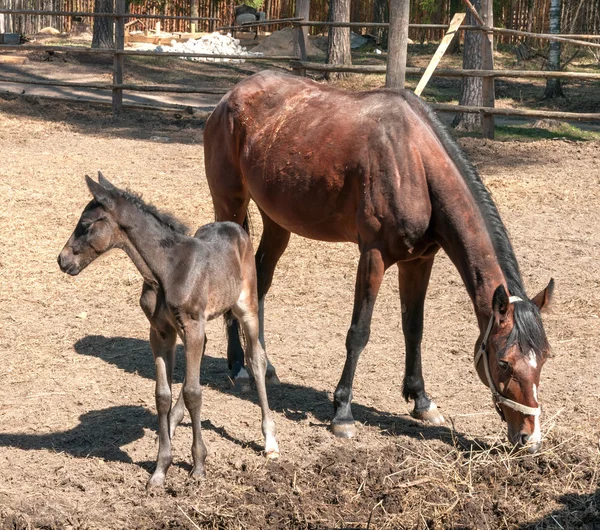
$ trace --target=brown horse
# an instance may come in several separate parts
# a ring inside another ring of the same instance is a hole
[[[346,438],[356,434],[351,410],[352,386],[358,358],[368,341],[373,309],[385,270],[396,263],[398,270],[406,359],[403,396],[414,401],[413,416],[438,424],[444,420],[425,391],[421,362],[424,301],[434,258],[442,247],[458,269],[474,306],[480,332],[476,345],[476,369],[482,381],[490,388],[497,410],[508,423],[509,440],[534,452],[541,446],[538,393],[541,370],[549,350],[539,311],[550,302],[554,282],[531,300],[526,295],[516,259],[505,228],[488,191],[474,169],[427,105],[409,91],[382,90],[359,93],[347,92],[303,78],[265,71],[242,81],[223,98],[207,122],[204,135],[206,172],[218,220],[244,222],[250,197],[255,201],[262,215],[264,229],[256,257],[261,327],[263,305],[277,262],[287,246],[291,232],[316,240],[357,242],[360,252],[352,318],[346,341],[347,357],[334,397],[333,433]],[[235,376],[243,361],[235,329],[230,329],[230,364]]]
[[[241,321],[247,341],[247,359],[256,383],[262,416],[262,429],[265,440],[265,452],[268,458],[277,458],[279,453],[275,435],[275,426],[268,406],[265,382],[267,360],[258,338],[258,307],[253,250],[250,238],[239,225],[232,223],[213,223],[200,228],[193,238],[186,235],[188,229],[172,217],[143,202],[138,195],[116,188],[99,173],[99,184],[86,176],[87,184],[94,198],[85,208],[73,233],[58,257],[58,262],[62,271],[71,275],[77,275],[100,255],[114,248],[123,249],[135,264],[144,280],[140,303],[151,325],[150,340],[156,367],[156,403],[159,419],[159,446],[156,470],[147,483],[147,488],[164,485],[166,473],[172,461],[171,439],[184,414],[184,403],[191,416],[193,436],[192,452],[194,463],[191,476],[195,478],[204,476],[205,447],[201,433],[201,418],[202,391],[199,380],[201,359],[205,348],[205,322],[230,311]],[[178,334],[184,343],[186,364],[183,389],[173,408],[171,391],[176,341]]]

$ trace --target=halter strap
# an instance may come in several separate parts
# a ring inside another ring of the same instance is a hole
[[[495,405],[502,417],[505,418],[499,406],[502,404],[525,415],[539,416],[541,412],[540,407],[529,407],[504,397],[496,388],[490,373],[488,357],[486,350],[487,344],[493,325],[494,320],[492,316],[490,320],[482,341],[474,359],[475,370],[483,357],[484,370],[489,388]],[[517,302],[523,302],[522,298],[512,295],[509,299],[509,303],[513,304]]]

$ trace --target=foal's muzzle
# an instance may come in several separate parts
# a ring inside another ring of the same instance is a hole
[[[80,271],[79,265],[74,262],[72,253],[68,253],[63,250],[59,255],[57,260],[60,268],[62,272],[66,273],[72,276],[76,276]]]

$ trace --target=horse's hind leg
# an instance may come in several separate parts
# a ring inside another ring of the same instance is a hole
[[[169,418],[172,401],[171,386],[174,361],[174,353],[176,338],[176,330],[169,326],[162,330],[151,329],[150,340],[156,367],[156,404],[159,421],[159,448],[156,469],[145,487],[150,488],[164,485],[166,473],[172,462],[171,441],[169,429]]]
[[[249,194],[237,169],[227,156],[222,156],[218,152],[215,156],[214,154],[206,157],[206,172],[215,211],[216,222],[231,221],[242,225],[246,218],[249,199]],[[250,389],[249,376],[244,367],[244,352],[239,333],[239,325],[236,319],[226,318],[227,334],[228,338],[227,355],[230,376],[234,383],[237,390],[242,392]]]
[[[403,389],[404,398],[414,400],[414,408],[411,414],[416,418],[428,421],[434,424],[441,424],[444,419],[425,391],[421,359],[421,344],[423,328],[424,301],[433,263],[433,258],[398,263],[399,277],[399,286],[401,302],[403,331],[405,340],[406,358],[406,365]]]
[[[358,360],[369,339],[372,314],[377,295],[384,275],[385,265],[381,252],[377,249],[372,248],[362,250],[357,273],[354,306],[351,326],[347,334],[346,342],[347,356],[342,375],[334,394],[334,406],[335,414],[332,424],[332,431],[336,436],[346,438],[355,436],[356,430],[351,410],[352,386]]]
[[[257,284],[259,315],[259,339],[263,349],[266,351],[264,335],[264,301],[271,285],[276,265],[287,247],[290,237],[290,232],[274,222],[261,210],[261,214],[263,222],[263,231],[255,260],[256,264]],[[275,369],[267,359],[267,383],[278,383],[279,381]]]

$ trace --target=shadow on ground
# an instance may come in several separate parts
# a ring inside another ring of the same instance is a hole
[[[352,408],[355,420],[366,425],[378,427],[382,433],[393,436],[401,435],[417,439],[438,439],[450,445],[456,445],[466,451],[489,449],[488,445],[482,440],[468,438],[444,426],[431,426],[406,416],[399,416],[354,402]],[[122,337],[107,337],[94,335],[85,337],[76,342],[75,349],[79,354],[93,356],[112,364],[127,372],[154,380],[155,369],[149,341]],[[283,414],[292,421],[301,421],[308,419],[308,412],[320,422],[312,427],[328,428],[333,414],[332,404],[327,393],[310,387],[283,382],[279,385],[269,387],[269,401],[272,409]],[[234,388],[228,376],[227,359],[204,355],[201,373],[201,383],[221,392],[234,395],[257,404],[257,397],[254,388],[250,393],[239,394]],[[178,346],[176,354],[176,366],[174,376],[174,383],[182,383],[184,362],[182,346]],[[214,430],[225,437],[231,436],[215,428]],[[236,443],[234,438],[229,438]]]
[[[600,487],[595,493],[587,494],[578,494],[572,493],[562,495],[556,500],[564,505],[563,507],[554,511],[540,519],[525,524],[519,527],[519,530],[565,529],[596,530],[600,529]]]

